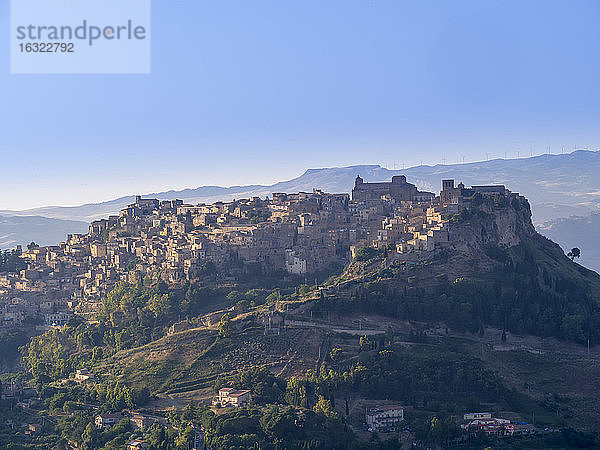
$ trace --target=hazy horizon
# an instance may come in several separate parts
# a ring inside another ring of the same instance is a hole
[[[283,178],[270,182],[265,182],[258,180],[247,183],[231,184],[190,185],[175,188],[170,186],[176,185],[176,183],[168,184],[164,187],[146,191],[135,190],[116,194],[110,197],[70,204],[63,204],[57,203],[36,205],[26,208],[5,208],[0,205],[0,211],[25,211],[48,207],[75,207],[90,204],[101,203],[118,199],[124,197],[138,195],[148,195],[157,194],[170,191],[179,191],[187,189],[194,189],[212,186],[216,187],[229,188],[239,186],[268,186],[298,178],[310,170],[320,170],[336,168],[347,168],[359,166],[378,166],[388,170],[394,170],[399,171],[412,169],[418,167],[431,167],[442,166],[449,167],[453,166],[483,163],[492,161],[526,159],[544,156],[554,156],[567,155],[579,151],[592,151],[597,152],[600,150],[577,149],[572,152],[558,153],[545,153],[537,155],[528,156],[523,156],[512,158],[491,158],[484,160],[439,163],[426,164],[426,163],[403,167],[387,167],[382,164],[372,163],[352,164],[348,165],[321,167],[308,167],[303,169],[299,169],[299,172],[289,178]]]
[[[600,4],[593,1],[535,1],[520,3],[465,1],[459,6],[445,2],[400,2],[385,0],[315,2],[203,2],[180,0],[175,3],[153,3],[152,46],[152,75],[8,75],[8,46],[2,47],[6,70],[0,72],[0,126],[3,173],[0,209],[27,209],[44,205],[73,205],[102,201],[135,192],[144,193],[206,185],[270,184],[298,176],[305,168],[345,166],[370,163],[394,169],[416,165],[478,161],[507,156],[568,152],[576,148],[600,148],[600,89],[600,60],[589,57],[600,53],[600,30],[597,26]],[[0,30],[9,31],[9,1],[0,4]]]

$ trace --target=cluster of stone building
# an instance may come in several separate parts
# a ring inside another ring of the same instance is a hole
[[[489,436],[499,437],[535,433],[537,428],[533,425],[525,422],[493,417],[490,412],[478,412],[474,413],[467,413],[462,416],[465,423],[461,424],[462,429],[471,433],[483,432]]]
[[[467,206],[475,193],[490,195],[511,195],[504,186],[475,186],[468,188],[443,179],[441,195],[420,191],[403,176],[395,176],[389,183],[367,183],[357,176],[352,194],[331,194],[316,190],[294,194],[274,193],[270,199],[255,198],[189,206],[180,200],[161,201],[139,197],[117,215],[91,222],[88,233],[70,235],[60,245],[43,247],[33,245],[18,250],[28,266],[18,274],[0,274],[0,323],[17,323],[30,313],[44,314],[45,325],[62,325],[78,305],[83,311],[119,282],[132,282],[151,274],[172,283],[203,277],[210,273],[218,283],[234,282],[251,268],[260,274],[283,269],[292,274],[303,275],[336,263],[346,264],[358,248],[368,246],[392,249],[393,257],[407,261],[423,259],[434,250],[448,245],[450,237],[446,215]]]
[[[129,420],[133,429],[136,430],[144,431],[151,427],[154,423],[158,423],[163,426],[167,426],[167,420],[163,417],[155,416],[133,411],[134,412],[125,411],[120,413],[106,413],[97,415],[94,420],[96,427],[100,429],[109,428],[125,419]]]
[[[401,406],[395,405],[384,405],[374,408],[366,409],[365,416],[365,421],[369,432],[395,432],[400,424],[404,419],[404,410]]]

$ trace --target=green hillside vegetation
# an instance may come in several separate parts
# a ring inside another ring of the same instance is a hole
[[[419,441],[443,446],[461,438],[462,434],[452,417],[471,410],[511,411],[529,421],[534,413],[537,423],[561,427],[574,426],[573,403],[557,415],[554,404],[517,386],[494,366],[496,360],[477,357],[469,346],[452,338],[430,338],[421,333],[405,335],[389,330],[386,334],[370,337],[353,336],[319,330],[285,330],[281,336],[264,336],[258,316],[266,306],[235,308],[209,326],[190,321],[190,329],[167,334],[167,320],[153,312],[158,299],[178,309],[183,290],[170,291],[158,286],[123,286],[109,294],[97,325],[74,323],[60,330],[52,330],[33,340],[23,349],[24,362],[44,401],[36,410],[41,416],[52,418],[56,442],[76,440],[86,448],[117,448],[128,439],[139,437],[156,444],[153,448],[187,448],[193,437],[192,424],[204,426],[206,442],[216,449],[243,448],[254,445],[272,449],[284,442],[291,448],[383,448],[383,440],[369,444],[358,438],[356,431],[362,428],[362,401],[376,401],[397,402],[408,408],[406,425]],[[169,429],[157,425],[143,433],[137,432],[124,422],[109,431],[97,430],[91,423],[93,416],[87,405],[93,405],[95,412],[110,412],[142,407],[156,401],[155,395],[166,398],[173,395],[191,402],[187,410],[168,415]],[[249,408],[216,415],[197,402],[224,386],[252,390],[252,403]],[[223,296],[233,304],[254,297],[269,304],[299,298],[296,292],[288,296],[261,291]],[[97,375],[95,382],[77,386],[58,382],[84,366]],[[386,448],[400,448],[397,437],[392,436]],[[329,297],[314,302],[315,309],[328,303]],[[277,374],[288,366],[292,367],[285,376]],[[453,288],[463,289],[462,281]],[[317,357],[319,346],[323,357]]]

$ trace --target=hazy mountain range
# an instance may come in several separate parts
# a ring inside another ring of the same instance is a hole
[[[439,192],[442,179],[453,178],[468,185],[485,184],[504,184],[511,190],[526,195],[532,206],[533,220],[540,230],[565,248],[578,245],[582,250],[581,262],[596,270],[600,270],[600,256],[589,249],[589,245],[600,240],[599,216],[590,214],[600,212],[600,152],[578,150],[570,154],[548,155],[517,159],[498,159],[473,163],[412,167],[401,170],[390,170],[377,165],[361,165],[339,168],[310,169],[297,178],[268,186],[258,185],[223,187],[215,186],[202,186],[197,188],[148,194],[144,196],[161,199],[181,199],[188,203],[205,203],[257,196],[263,197],[276,192],[312,191],[313,187],[328,192],[350,192],[358,174],[367,182],[390,180],[393,175],[404,174],[408,180],[423,190]],[[63,239],[66,232],[85,232],[87,222],[113,214],[134,201],[134,196],[127,196],[105,202],[71,207],[52,206],[21,211],[0,211],[0,247],[4,248],[34,240],[40,244],[51,244]],[[43,222],[42,218],[57,219]]]
[[[581,248],[581,256],[577,262],[600,273],[600,213],[593,213],[584,217],[575,216],[553,220],[537,227],[538,231],[561,245],[565,252],[574,247]]]
[[[25,245],[32,241],[44,245],[51,245],[65,240],[66,235],[72,233],[83,233],[88,231],[88,222],[49,218],[38,216],[10,216],[0,215],[0,249],[9,249],[14,247],[19,244]]]

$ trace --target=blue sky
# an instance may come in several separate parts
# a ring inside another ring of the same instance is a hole
[[[10,75],[9,1],[0,5],[0,30],[6,41],[0,44],[0,154],[1,160],[0,209],[20,209],[51,204],[72,205],[125,195],[212,184],[225,185],[274,182],[300,175],[306,168],[374,163],[393,168],[418,164],[480,160],[489,157],[512,156],[571,150],[575,147],[600,148],[600,1],[439,1],[361,0],[301,1],[153,0],[152,75]]]

